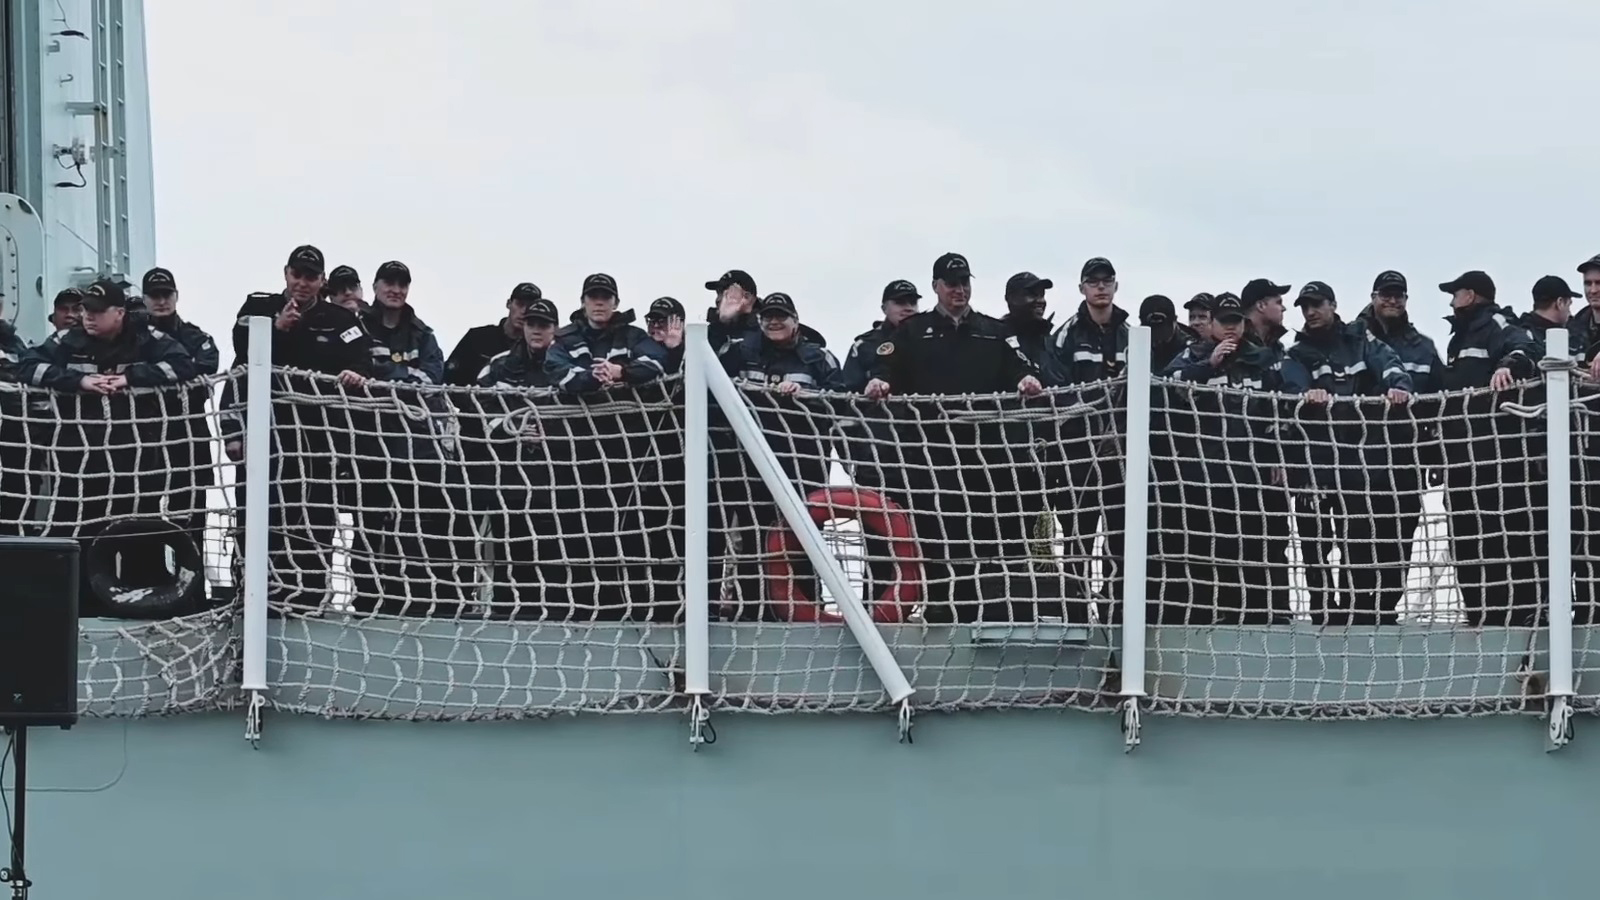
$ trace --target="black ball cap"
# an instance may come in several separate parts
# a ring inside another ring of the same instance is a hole
[[[1242,291],[1239,299],[1247,306],[1253,306],[1269,297],[1287,295],[1291,290],[1291,286],[1286,284],[1280,285],[1275,283],[1269,279],[1257,278],[1248,282]]]
[[[1441,292],[1453,294],[1461,290],[1472,290],[1481,297],[1488,300],[1495,300],[1496,292],[1495,285],[1491,277],[1482,270],[1470,270],[1453,280],[1439,284]]]
[[[410,285],[412,278],[409,268],[402,262],[395,260],[391,260],[380,265],[374,274],[374,280],[399,285]]]
[[[1372,289],[1372,293],[1385,294],[1404,294],[1408,292],[1407,280],[1403,274],[1395,270],[1387,270],[1382,272],[1375,278]]]
[[[1005,288],[1005,295],[1007,299],[1030,296],[1034,294],[1040,294],[1054,287],[1052,279],[1043,278],[1031,272],[1024,271],[1016,274],[1007,280]]]
[[[114,307],[126,307],[127,299],[122,286],[110,280],[102,279],[91,284],[83,293],[82,303],[85,309],[91,311],[101,311]]]
[[[559,313],[554,303],[546,299],[539,297],[527,302],[524,317],[524,321],[534,321],[555,324],[559,324]]]
[[[53,303],[53,307],[70,306],[74,306],[80,304],[83,298],[83,292],[76,288],[68,288],[59,292],[55,297]]]
[[[508,301],[526,304],[543,298],[542,290],[536,284],[525,282],[515,286],[511,292]]]
[[[1328,284],[1318,281],[1312,281],[1306,283],[1301,289],[1295,303],[1297,307],[1317,304],[1325,302],[1336,302],[1335,292]]]
[[[1087,281],[1095,277],[1103,277],[1115,278],[1117,273],[1109,259],[1102,257],[1095,257],[1085,261],[1080,274],[1080,281]]]
[[[1600,269],[1600,253],[1585,261],[1577,267],[1577,271],[1581,274],[1587,274],[1588,271],[1593,270]]]
[[[596,273],[586,277],[583,283],[582,296],[588,296],[592,294],[608,294],[612,296],[619,296],[618,286],[614,278],[608,274]]]
[[[297,247],[290,253],[286,266],[304,277],[314,277],[322,275],[326,270],[324,254],[317,247],[308,244]]]
[[[763,316],[776,314],[781,315],[785,314],[793,316],[798,315],[794,300],[787,293],[775,292],[763,299],[757,309],[758,314]]]
[[[937,258],[934,263],[932,269],[933,278],[950,283],[972,278],[972,272],[966,258],[961,254],[953,252],[948,252]]]
[[[347,281],[360,284],[360,277],[357,271],[353,267],[346,265],[340,265],[331,270],[328,275],[329,281]]]
[[[1581,295],[1573,290],[1567,282],[1559,276],[1547,275],[1537,280],[1532,289],[1532,297],[1535,303],[1540,303],[1563,299],[1579,298]]]
[[[706,282],[705,287],[710,290],[720,293],[733,286],[739,286],[748,294],[755,295],[758,291],[756,283],[752,276],[746,271],[734,269],[726,271],[719,278]]]
[[[882,303],[915,303],[922,298],[915,285],[908,280],[900,279],[890,282],[884,289],[882,295]]]
[[[170,270],[160,267],[154,267],[144,274],[141,287],[143,295],[160,295],[175,292],[177,287],[173,274]]]
[[[1139,309],[1139,317],[1142,325],[1150,326],[1176,320],[1176,311],[1174,303],[1171,299],[1163,295],[1150,295],[1143,300]]]
[[[1230,322],[1244,320],[1246,305],[1241,297],[1230,292],[1225,292],[1215,297],[1212,309],[1214,318],[1220,322]]]
[[[646,320],[656,319],[681,318],[686,318],[686,311],[682,303],[670,296],[665,296],[652,301],[646,314]]]
[[[1216,298],[1211,294],[1207,292],[1201,292],[1196,294],[1184,304],[1185,310],[1193,310],[1197,309],[1201,310],[1210,311],[1213,307]]]

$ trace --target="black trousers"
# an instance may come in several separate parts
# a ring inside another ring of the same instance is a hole
[[[1480,440],[1461,445],[1447,446],[1446,489],[1452,551],[1465,620],[1472,626],[1526,626],[1538,623],[1547,576],[1548,533],[1543,518],[1544,501],[1533,496],[1534,469],[1527,461],[1514,457],[1510,448],[1496,447],[1494,442]]]

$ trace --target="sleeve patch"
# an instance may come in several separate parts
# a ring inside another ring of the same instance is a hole
[[[884,356],[891,355],[895,349],[893,342],[885,341],[879,345],[875,353],[880,356]]]
[[[352,342],[358,339],[362,333],[359,326],[353,326],[340,334],[341,340],[346,343]]]

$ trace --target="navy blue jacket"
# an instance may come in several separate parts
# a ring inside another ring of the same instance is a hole
[[[438,385],[444,383],[445,360],[439,343],[432,329],[417,316],[410,304],[403,308],[400,320],[393,329],[384,325],[381,307],[373,305],[361,317],[361,323],[371,337],[372,374],[380,380]]]
[[[1014,313],[1009,313],[1000,319],[1010,330],[1011,334],[1017,338],[1025,355],[1042,371],[1050,342],[1053,325],[1053,317],[1039,318],[1029,315],[1020,317]]]
[[[1014,392],[1023,377],[1040,375],[1037,368],[1021,349],[1020,342],[1001,321],[969,308],[958,323],[943,311],[937,308],[910,316],[875,350],[876,364],[872,368],[871,378],[883,380],[899,395],[993,394]]]
[[[81,325],[55,334],[24,354],[15,374],[19,382],[58,391],[57,406],[63,419],[83,421],[81,426],[60,429],[60,442],[92,448],[132,447],[136,441],[148,443],[167,439],[177,395],[167,391],[129,396],[83,394],[80,379],[91,374],[120,374],[126,377],[129,388],[177,386],[197,376],[192,357],[176,340],[129,317],[120,335],[108,341],[89,336]],[[87,424],[96,420],[107,421],[107,426],[97,427]],[[125,437],[113,433],[125,428],[133,432]]]
[[[1272,394],[1302,394],[1309,386],[1309,376],[1298,362],[1283,357],[1253,334],[1247,334],[1234,354],[1219,369],[1209,361],[1215,345],[1210,341],[1193,344],[1169,364],[1163,375],[1182,382],[1232,390],[1196,391],[1159,383],[1152,393],[1154,454],[1175,457],[1184,479],[1200,482],[1228,476],[1247,484],[1263,484],[1268,476],[1263,467],[1304,463],[1304,437],[1290,427],[1293,402]]]
[[[1446,392],[1487,387],[1495,370],[1504,367],[1518,380],[1530,379],[1538,374],[1537,361],[1541,354],[1537,341],[1515,321],[1515,314],[1509,309],[1498,308],[1491,303],[1483,303],[1446,317],[1452,326],[1443,381]],[[1467,397],[1446,397],[1441,425],[1447,453],[1476,462],[1527,457],[1533,448],[1527,445],[1525,436],[1531,421],[1496,412],[1496,398],[1486,392]],[[1468,435],[1485,439],[1486,443],[1472,447],[1459,442]],[[1527,402],[1534,399],[1516,391],[1508,400]]]
[[[1305,406],[1300,410],[1301,425],[1308,443],[1309,472],[1290,480],[1295,484],[1314,482],[1323,486],[1357,488],[1391,462],[1390,450],[1410,450],[1414,443],[1414,429],[1409,427],[1409,411],[1391,408],[1387,403],[1336,401],[1326,406]],[[1299,364],[1308,373],[1310,388],[1323,390],[1338,398],[1383,396],[1392,388],[1414,393],[1414,383],[1394,351],[1371,334],[1365,323],[1336,322],[1327,328],[1303,331],[1287,352],[1287,359]],[[1386,425],[1392,421],[1401,426],[1392,432]],[[1397,439],[1405,445],[1395,448]]]
[[[1056,386],[1091,382],[1114,378],[1126,372],[1129,332],[1128,313],[1119,307],[1113,307],[1110,320],[1104,327],[1099,325],[1090,317],[1086,303],[1080,305],[1079,311],[1058,329],[1046,348],[1042,365],[1046,385]]]
[[[632,310],[616,313],[605,326],[596,329],[584,319],[581,311],[573,314],[571,323],[558,331],[546,358],[546,369],[558,390],[571,394],[587,394],[601,391],[603,387],[591,372],[593,364],[600,361],[611,362],[622,367],[622,382],[634,387],[659,380],[665,373],[667,351],[641,328],[634,325],[635,315]]]
[[[841,369],[840,378],[841,390],[858,393],[864,390],[865,386],[872,376],[872,369],[876,364],[877,348],[888,339],[893,329],[884,322],[874,322],[872,329],[856,336],[852,341]]]
[[[783,382],[794,382],[809,390],[835,391],[840,389],[841,375],[838,362],[828,350],[802,338],[790,346],[779,346],[762,335],[748,335],[732,339],[725,345],[719,356],[729,377],[775,386]]]

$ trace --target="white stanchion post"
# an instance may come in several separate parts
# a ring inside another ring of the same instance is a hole
[[[268,549],[272,423],[272,318],[252,317],[249,324],[245,434],[244,566],[242,640],[243,690],[247,695],[246,738],[256,745],[261,735],[261,714],[266,704],[269,558]]]
[[[1150,328],[1139,326],[1130,329],[1127,366],[1125,456],[1125,537],[1121,607],[1121,688],[1125,750],[1130,751],[1140,743],[1140,701],[1145,696],[1147,619],[1147,570],[1149,507],[1151,361],[1152,352]]]
[[[1571,417],[1571,379],[1567,331],[1556,327],[1546,332],[1546,408],[1549,559],[1548,614],[1549,680],[1547,693],[1550,703],[1547,749],[1553,750],[1566,745],[1572,738],[1572,698],[1574,694],[1574,679],[1571,510],[1572,496]]]
[[[684,380],[685,418],[684,426],[686,530],[684,571],[685,575],[685,689],[690,698],[691,746],[696,750],[706,742],[706,723],[710,720],[704,699],[710,695],[709,654],[709,480],[709,399],[706,377],[707,354],[697,348],[709,346],[708,324],[692,323],[685,326]]]
[[[901,706],[902,738],[909,734],[909,700],[914,691],[880,632],[876,628],[859,596],[854,591],[840,563],[829,550],[820,530],[809,514],[803,499],[784,473],[738,389],[722,369],[708,342],[689,343],[686,353],[699,354],[705,378],[710,390],[749,457],[754,463],[789,526],[800,540],[808,558],[839,607],[847,625],[892,700]]]

